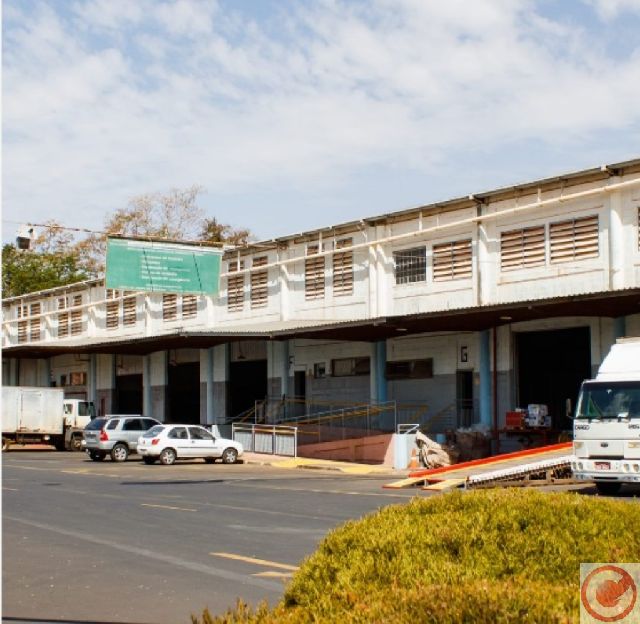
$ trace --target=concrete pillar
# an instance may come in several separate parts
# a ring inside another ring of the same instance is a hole
[[[610,194],[609,205],[609,286],[612,290],[620,289],[625,287],[625,261],[624,228],[622,216],[623,208],[622,193],[618,191]],[[611,183],[614,184],[620,182],[620,178],[616,176],[611,178]]]
[[[151,412],[150,416],[162,422],[167,422],[172,417],[169,413],[168,396],[168,351],[161,351],[149,354],[149,373],[151,396]]]
[[[214,348],[200,350],[200,422],[207,424],[216,424],[214,404]]]
[[[97,354],[90,354],[89,357],[87,373],[87,400],[93,402],[97,409]]]
[[[96,354],[96,410],[98,416],[103,416],[107,414],[112,414],[116,408],[115,401],[115,389],[116,385],[115,372],[115,356],[112,354]]]
[[[142,358],[142,365],[143,407],[143,414],[147,417],[154,417],[152,410],[153,403],[152,396],[151,373],[151,355],[144,355]]]
[[[484,330],[479,333],[480,350],[479,348],[480,380],[479,396],[480,402],[480,423],[492,427],[491,394],[491,389],[492,385],[491,376],[491,371],[490,330]]]
[[[626,333],[626,316],[621,316],[623,317],[618,317],[614,319],[614,327],[613,325],[614,333],[614,340],[616,339],[625,337]]]
[[[230,344],[224,344],[213,347],[213,391],[214,423],[221,423],[225,421],[229,415],[229,390],[230,368]]]
[[[388,401],[387,384],[385,374],[387,355],[386,340],[382,340],[376,342],[371,345],[372,350],[371,363],[372,363],[370,377],[371,401],[380,403]]]

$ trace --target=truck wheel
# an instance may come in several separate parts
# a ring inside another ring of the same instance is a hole
[[[164,465],[171,465],[175,462],[176,458],[176,452],[170,448],[165,448],[161,453],[159,457],[160,462]]]
[[[76,452],[81,451],[82,449],[82,438],[79,436],[72,436],[69,445],[69,450]]]
[[[621,487],[621,483],[617,482],[595,482],[596,488],[599,494],[606,495],[616,495],[620,491]]]
[[[235,449],[230,447],[224,450],[222,454],[222,462],[226,464],[233,464],[237,461],[238,453]]]
[[[117,462],[123,462],[127,459],[129,454],[129,450],[126,445],[119,443],[113,447],[110,453],[111,459]]]
[[[106,456],[102,453],[97,451],[90,451],[89,454],[91,460],[96,461],[103,461],[105,457]]]

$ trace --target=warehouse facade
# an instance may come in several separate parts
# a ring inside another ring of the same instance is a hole
[[[3,300],[3,385],[61,385],[69,395],[94,399],[100,413],[142,413],[167,421],[218,423],[248,410],[259,400],[297,397],[303,409],[320,404],[391,401],[427,406],[429,418],[444,417],[458,426],[478,422],[500,427],[508,410],[531,403],[548,404],[556,429],[569,429],[568,402],[574,402],[580,382],[593,374],[617,336],[640,336],[640,163],[638,159],[257,243],[224,252],[219,294],[213,296],[113,291],[98,280]]]

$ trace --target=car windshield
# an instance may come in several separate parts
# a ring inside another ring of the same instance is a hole
[[[590,382],[583,384],[582,390],[576,412],[576,417],[593,419],[610,418],[640,418],[640,381],[631,381],[627,382]]]
[[[103,418],[95,418],[88,423],[85,428],[87,430],[98,430],[102,429],[104,425],[107,421],[107,419]]]
[[[163,431],[165,427],[161,425],[158,425],[154,426],[145,432],[142,437],[147,438],[152,438],[154,437]]]

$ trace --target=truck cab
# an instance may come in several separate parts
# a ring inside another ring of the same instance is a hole
[[[603,362],[595,379],[583,382],[576,407],[574,423],[574,459],[572,467],[576,479],[594,482],[599,492],[606,494],[616,494],[624,483],[640,483],[640,339],[622,339],[615,344]]]
[[[79,399],[65,398],[63,402],[65,437],[65,447],[77,451],[81,450],[83,431],[87,424],[96,417],[95,407],[93,402]]]

